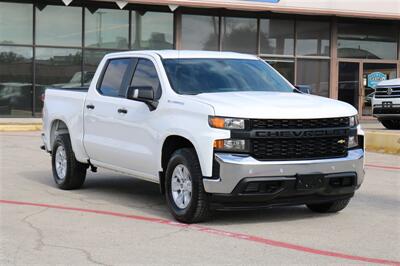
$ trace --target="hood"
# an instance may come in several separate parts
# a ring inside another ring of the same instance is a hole
[[[274,119],[302,119],[339,117],[352,116],[357,114],[356,109],[347,103],[323,97],[305,94],[295,93],[273,92],[223,92],[219,93],[206,93],[188,96],[197,101],[211,105],[215,111],[215,115],[220,116],[247,118]]]

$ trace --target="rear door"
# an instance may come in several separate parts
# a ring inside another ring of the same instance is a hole
[[[90,89],[85,102],[84,110],[84,143],[85,149],[90,159],[94,162],[101,162],[103,165],[116,166],[120,165],[121,152],[124,148],[125,144],[120,137],[125,133],[121,132],[120,109],[121,102],[123,99],[121,93],[129,84],[138,59],[130,58],[119,58],[117,59],[109,59],[106,63],[95,89]]]

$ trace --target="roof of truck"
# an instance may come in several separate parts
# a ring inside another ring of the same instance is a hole
[[[378,85],[378,87],[391,86],[400,86],[400,78],[396,78],[398,79],[393,79],[381,81]]]
[[[186,50],[144,50],[142,51],[132,51],[113,53],[113,55],[132,55],[139,54],[158,55],[164,59],[174,59],[195,58],[214,58],[237,59],[250,59],[257,60],[258,58],[254,55],[231,52],[208,51]]]

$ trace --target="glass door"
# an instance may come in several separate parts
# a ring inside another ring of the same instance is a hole
[[[354,106],[358,111],[359,107],[359,99],[360,77],[360,62],[339,62],[339,72],[338,95],[338,99],[342,101],[346,102]]]
[[[375,92],[375,88],[379,82],[384,80],[396,78],[397,74],[397,68],[396,64],[380,63],[363,63],[363,84],[361,93],[362,101],[361,112],[363,116],[371,116],[372,114],[371,100]]]

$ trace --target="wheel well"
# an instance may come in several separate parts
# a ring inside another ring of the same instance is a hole
[[[67,125],[61,120],[54,120],[52,123],[50,135],[50,148],[52,148],[54,143],[54,141],[57,135],[64,134],[69,134],[69,131]]]
[[[187,139],[183,137],[175,135],[174,135],[167,137],[165,141],[162,148],[162,156],[161,161],[163,172],[160,172],[160,189],[163,194],[164,192],[164,188],[165,172],[170,158],[175,151],[182,148],[194,148],[194,145]]]

